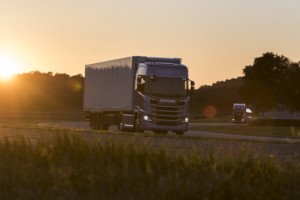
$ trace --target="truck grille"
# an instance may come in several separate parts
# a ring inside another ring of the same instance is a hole
[[[184,107],[183,105],[160,105],[156,103],[152,102],[151,103],[151,113],[152,121],[157,124],[162,125],[173,125],[180,124],[184,119],[183,113]]]
[[[241,121],[243,118],[243,113],[236,113],[235,112],[234,117],[236,121]]]

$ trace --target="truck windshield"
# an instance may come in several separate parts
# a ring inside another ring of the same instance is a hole
[[[234,111],[240,111],[241,112],[245,110],[245,106],[243,106],[235,105],[233,108]]]
[[[148,95],[152,95],[166,97],[182,97],[187,96],[187,88],[188,88],[187,84],[187,80],[180,78],[175,78],[157,77],[153,78],[147,77],[146,90],[146,91]]]

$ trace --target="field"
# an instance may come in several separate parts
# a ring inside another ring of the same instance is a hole
[[[221,157],[212,149],[205,149],[198,148],[189,153],[177,153],[163,146],[154,149],[151,145],[136,146],[132,143],[119,143],[109,139],[102,141],[98,140],[92,141],[86,140],[76,135],[57,134],[51,140],[39,139],[33,144],[24,138],[11,141],[5,138],[1,143],[0,148],[1,174],[0,187],[2,199],[52,199],[58,197],[64,199],[183,199],[221,199],[238,199],[246,197],[250,199],[283,199],[281,198],[294,199],[300,197],[300,175],[299,168],[291,162],[281,164],[275,161],[273,157],[266,157],[262,156],[255,157],[249,152],[241,152],[232,157],[231,151],[224,152]]]
[[[223,115],[217,116],[213,118],[206,118],[203,116],[200,117],[202,118],[197,118],[191,119],[191,122],[196,123],[232,123],[232,115],[230,114],[226,114],[228,115]]]
[[[7,118],[0,125],[0,199],[246,199],[300,199],[300,145],[285,143],[262,143],[233,140],[229,141],[211,138],[167,136],[159,136],[144,134],[123,133],[106,131],[91,131],[71,129],[63,129],[39,127],[36,123],[43,114],[25,119],[18,117]],[[63,114],[56,114],[39,121],[63,120]]]
[[[196,127],[192,127],[191,130],[195,130],[212,132],[221,133],[225,133],[237,135],[259,136],[270,137],[294,138],[300,138],[300,127],[284,127],[264,126],[254,126],[248,125],[242,126],[236,125],[238,126],[208,126]]]

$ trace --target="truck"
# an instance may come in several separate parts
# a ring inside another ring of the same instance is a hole
[[[250,118],[251,120],[251,116],[252,112],[251,109],[247,108],[245,103],[234,103],[233,105],[232,122],[235,123],[249,123]]]
[[[123,58],[91,64],[85,65],[84,99],[83,108],[84,116],[90,123],[90,128],[98,130],[107,130],[110,125],[117,125],[120,131],[131,131],[142,132],[149,130],[159,134],[167,134],[168,131],[173,131],[178,135],[182,135],[188,130],[190,97],[194,90],[194,82],[189,80],[188,69],[185,65],[181,64],[181,58],[168,58],[137,56]]]

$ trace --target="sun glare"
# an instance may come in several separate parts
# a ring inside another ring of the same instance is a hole
[[[0,78],[6,80],[11,78],[12,76],[20,71],[20,65],[18,61],[13,57],[8,55],[0,55]]]

